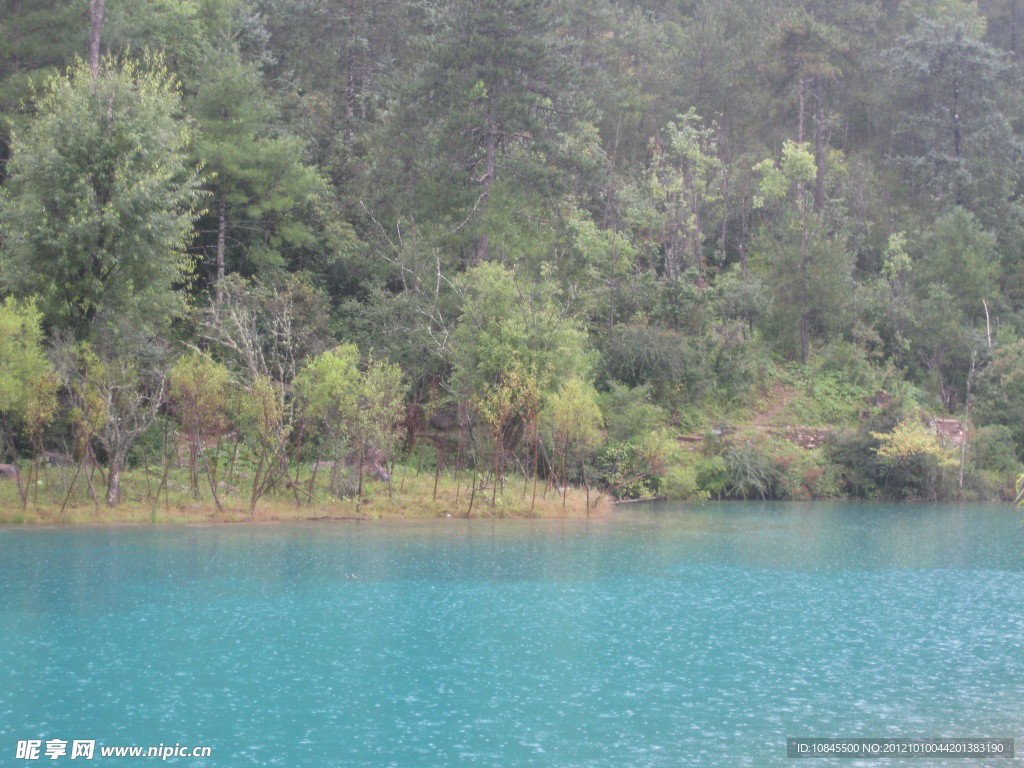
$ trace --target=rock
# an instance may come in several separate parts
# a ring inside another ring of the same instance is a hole
[[[18,471],[16,466],[9,464],[0,464],[0,478],[16,479],[18,475]]]
[[[43,458],[46,463],[51,466],[73,466],[75,462],[71,456],[65,453],[50,451],[44,451]]]

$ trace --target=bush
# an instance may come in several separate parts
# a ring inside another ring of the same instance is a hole
[[[643,325],[618,325],[609,336],[604,346],[602,358],[607,379],[622,382],[631,387],[649,386],[659,398],[664,397],[681,384],[686,390],[693,387],[695,375],[700,369],[698,355],[687,338],[680,333],[669,329]]]
[[[781,478],[781,474],[771,456],[748,439],[743,443],[727,448],[723,457],[729,474],[728,489],[729,495],[739,497],[745,500],[749,497],[758,496],[764,500],[774,496],[776,486]]]
[[[820,451],[806,451],[802,450],[793,455],[776,458],[776,467],[779,473],[779,479],[776,489],[776,498],[790,500],[815,500],[841,497],[838,486],[835,468],[823,460]]]
[[[613,381],[609,386],[609,391],[600,397],[600,404],[607,430],[609,443],[626,442],[638,439],[653,432],[667,421],[667,415],[663,409],[649,402],[651,393],[649,386],[630,387]]]
[[[1011,428],[1004,425],[992,425],[976,430],[970,438],[969,449],[971,461],[979,467],[1006,474],[1017,475],[1021,470],[1021,462],[1017,459],[1015,437]]]
[[[726,494],[729,484],[729,470],[723,457],[719,455],[713,455],[702,458],[694,467],[698,487],[702,493],[706,493],[710,497],[720,498]]]
[[[634,442],[608,444],[597,458],[598,481],[616,500],[648,498],[658,495],[660,483],[659,479],[650,473],[644,462],[640,445]]]
[[[678,465],[670,468],[663,479],[661,486],[663,494],[668,500],[687,501],[703,501],[709,498],[708,490],[700,490],[696,468],[691,465]]]
[[[1005,498],[1012,499],[1015,494],[1015,481],[1024,469],[1015,452],[1016,446],[1015,436],[1012,429],[1003,425],[994,425],[978,429],[972,433],[968,448],[969,465],[970,472],[968,476],[970,487],[982,499]]]

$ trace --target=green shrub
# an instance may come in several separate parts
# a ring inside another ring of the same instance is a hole
[[[789,500],[812,500],[835,498],[841,497],[838,485],[835,468],[825,461],[820,451],[799,450],[776,458],[776,468],[779,474],[779,480],[776,487],[776,498]]]
[[[702,490],[699,486],[696,468],[691,465],[677,465],[668,469],[662,481],[661,486],[663,495],[670,500],[687,501],[703,501],[710,497],[708,491]]]
[[[729,475],[727,491],[729,495],[745,499],[756,496],[765,499],[772,498],[781,475],[772,457],[748,439],[742,443],[728,447],[723,456]]]
[[[697,484],[700,491],[711,497],[720,498],[726,494],[729,484],[729,470],[723,457],[719,455],[704,456],[694,467]]]
[[[649,386],[630,387],[616,382],[610,382],[609,391],[600,396],[600,404],[607,431],[609,443],[623,443],[638,439],[652,432],[664,424],[668,418],[665,410],[650,402],[651,391]]]
[[[969,449],[971,462],[980,468],[1006,474],[1017,475],[1021,470],[1021,463],[1016,456],[1016,440],[1012,429],[1006,425],[995,424],[978,429],[970,436]]]

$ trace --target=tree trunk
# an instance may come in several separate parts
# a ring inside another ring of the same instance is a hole
[[[217,270],[216,285],[216,300],[218,304],[223,301],[223,288],[225,276],[226,226],[226,197],[222,196],[220,202],[219,211],[217,245],[216,248],[216,266]]]
[[[363,484],[363,474],[367,451],[365,443],[361,441],[358,462],[358,470],[357,493],[358,499],[362,500]]]
[[[810,347],[810,338],[809,317],[806,312],[801,312],[799,326],[801,349],[801,363],[806,364],[809,357]]]
[[[804,142],[805,130],[804,132],[805,122],[805,86],[806,82],[805,78],[801,77],[798,82],[797,88],[798,110],[797,143],[801,144]]]
[[[89,65],[94,77],[98,76],[100,61],[100,54],[101,36],[105,5],[105,0],[88,0],[88,7],[87,12],[91,26],[89,53]]]
[[[953,83],[953,103],[951,109],[951,121],[954,155],[957,160],[960,160],[962,153],[962,128],[960,112],[960,81],[955,79]],[[962,186],[958,178],[956,181],[955,197],[957,205],[964,205],[964,198]]]
[[[198,499],[200,495],[200,491],[198,473],[198,460],[201,447],[201,436],[194,434],[189,436],[189,455],[191,488],[194,498]]]
[[[216,508],[219,514],[223,512],[222,504],[220,500],[217,485],[216,477],[207,460],[205,454],[200,446],[199,451],[199,455],[203,462],[204,467]],[[197,493],[198,495],[198,486]]]
[[[1017,7],[1018,5],[1017,0],[1012,0],[1010,4],[1010,30],[1011,52],[1016,56],[1018,53],[1018,32],[1017,22],[1018,16]]]
[[[485,158],[485,173],[482,179],[482,189],[480,197],[480,205],[481,211],[486,210],[496,170],[496,157],[499,134],[499,124],[491,114],[491,107],[489,102],[486,123]],[[478,244],[476,257],[478,262],[482,262],[487,259],[489,251],[489,237],[485,231],[481,236]]]
[[[121,474],[125,458],[126,457],[117,452],[110,454],[107,488],[106,502],[108,506],[115,506],[120,502],[121,496]]]
[[[496,497],[498,490],[500,467],[501,445],[501,429],[496,429],[494,435],[494,444],[493,473],[494,475],[492,493],[492,508],[496,507]]]
[[[821,211],[824,207],[825,201],[825,178],[826,166],[825,125],[823,99],[822,77],[818,76],[814,79],[815,101],[815,161],[816,167],[814,205],[813,209],[816,213]]]

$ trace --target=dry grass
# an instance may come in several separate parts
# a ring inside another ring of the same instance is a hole
[[[14,480],[0,480],[0,524],[120,524],[294,521],[316,519],[382,519],[468,517],[503,518],[587,518],[586,491],[569,487],[564,500],[559,492],[538,482],[533,502],[533,483],[525,483],[522,477],[510,479],[496,495],[492,487],[478,486],[475,496],[469,486],[470,474],[464,471],[460,477],[442,473],[434,494],[434,474],[397,466],[389,494],[388,484],[373,480],[364,484],[363,498],[337,498],[328,491],[325,478],[319,478],[312,501],[285,489],[263,497],[250,517],[245,476],[221,490],[222,511],[218,511],[207,488],[198,500],[188,489],[184,472],[174,472],[158,501],[153,498],[160,479],[139,469],[123,475],[123,502],[114,508],[104,504],[101,478],[92,478],[99,499],[96,505],[82,482],[61,513],[67,480],[51,469],[34,488],[27,507],[23,509]],[[594,490],[590,491],[590,517],[602,517],[611,506],[608,499]]]

